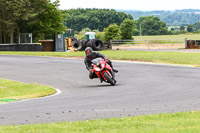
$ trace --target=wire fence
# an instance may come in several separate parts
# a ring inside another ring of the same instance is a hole
[[[185,43],[186,39],[180,38],[176,38],[178,39],[149,39],[143,40],[145,39],[141,40],[113,40],[111,41],[112,45],[121,45],[125,44],[127,45],[142,44],[181,44]]]

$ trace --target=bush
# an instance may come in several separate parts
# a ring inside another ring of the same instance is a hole
[[[126,19],[120,24],[120,33],[121,39],[124,39],[122,40],[127,39],[132,39],[133,32],[134,28],[134,20]]]
[[[104,41],[105,41],[104,37],[105,39],[105,32],[96,32],[96,38],[101,40]]]
[[[119,38],[119,36],[120,30],[118,25],[116,24],[113,24],[109,25],[109,27],[104,29],[105,35],[104,36],[104,40],[108,42],[108,41]]]
[[[138,29],[134,29],[133,32],[133,36],[139,36],[140,35],[140,31]]]

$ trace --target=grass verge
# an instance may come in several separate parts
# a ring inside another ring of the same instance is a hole
[[[80,56],[84,56],[84,52],[0,52],[0,55],[17,55],[32,56],[42,56],[57,57],[73,57]]]
[[[109,59],[120,60],[142,61],[147,62],[163,63],[172,64],[188,65],[193,66],[200,67],[200,53],[193,53],[187,52],[189,53],[183,52],[166,52],[148,51],[101,51],[101,53],[105,54]],[[74,57],[81,56],[81,57],[85,56],[84,52],[0,52],[0,55],[17,55],[36,56],[42,56],[61,57]]]
[[[149,62],[160,63],[173,64],[188,65],[193,66],[200,67],[200,53],[194,53],[176,52],[166,52],[148,51],[117,51],[113,52],[109,51],[105,51],[104,54],[108,56],[108,58],[114,59],[117,60],[125,60],[138,61]]]
[[[10,102],[14,101],[27,99],[34,98],[42,97],[50,95],[55,93],[57,91],[51,87],[42,85],[32,84],[28,84],[20,82],[9,80],[4,79],[0,79],[0,102]]]
[[[93,120],[77,122],[65,122],[61,123],[61,122],[45,124],[20,125],[18,126],[0,126],[0,132],[5,133],[60,133],[170,133],[196,133],[200,131],[200,112],[183,112],[185,113],[163,114],[149,115],[143,116],[129,117],[119,118],[107,119],[97,120]]]

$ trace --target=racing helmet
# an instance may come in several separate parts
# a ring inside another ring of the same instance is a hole
[[[93,49],[91,47],[87,47],[85,50],[86,57],[87,56],[91,56],[93,52]]]

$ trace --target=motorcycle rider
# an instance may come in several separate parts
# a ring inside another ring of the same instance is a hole
[[[84,62],[86,66],[86,69],[90,71],[89,75],[90,79],[97,78],[97,75],[96,74],[92,72],[92,68],[91,67],[92,61],[93,59],[101,57],[102,58],[107,62],[115,73],[119,72],[117,71],[119,70],[114,69],[112,65],[112,62],[104,55],[98,52],[94,52],[92,48],[91,47],[87,47],[85,50],[86,57],[85,58]]]

